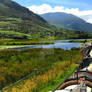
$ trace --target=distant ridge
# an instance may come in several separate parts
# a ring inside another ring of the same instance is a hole
[[[46,20],[51,23],[63,26],[66,28],[73,29],[74,30],[78,30],[90,33],[92,33],[92,24],[88,23],[82,19],[78,17],[71,14],[69,14],[61,12],[58,12],[54,13],[50,13],[42,14],[41,16]]]

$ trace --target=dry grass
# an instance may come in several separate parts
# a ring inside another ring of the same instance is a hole
[[[74,63],[78,61],[78,59],[79,61],[81,57],[77,57],[73,59],[73,61],[72,65],[71,65],[70,61],[65,62],[67,61],[59,63],[56,67],[50,70],[44,74],[43,75],[39,75],[35,78],[29,79],[25,81],[25,83],[19,86],[15,86],[11,88],[11,91],[4,91],[7,92],[39,92],[39,89],[43,87],[45,87],[43,86],[49,83],[47,82],[49,82],[57,77],[58,77],[59,73],[62,77],[65,73],[65,69],[72,66],[75,66],[75,64]]]

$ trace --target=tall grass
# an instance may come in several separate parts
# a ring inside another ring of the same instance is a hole
[[[21,51],[11,50],[4,50],[0,51],[0,57],[1,55],[0,64],[0,83],[1,83],[0,87],[3,88],[3,87],[8,85],[20,79],[28,74],[34,74],[30,76],[25,80],[13,86],[8,90],[5,91],[7,92],[40,92],[41,90],[49,85],[53,84],[54,82],[53,80],[61,76],[61,78],[67,74],[65,74],[66,68],[68,68],[72,66],[70,65],[75,63],[73,62],[77,62],[80,61],[80,54],[79,50],[74,50],[74,49],[70,51],[69,50],[57,49],[45,49],[39,48],[41,49],[29,49]],[[70,58],[72,54],[72,64]],[[36,70],[36,72],[33,71]]]
[[[76,61],[71,64],[70,61],[63,61],[65,62],[60,63],[62,62],[58,63],[58,65],[47,72],[45,74],[39,75],[37,77],[30,79],[30,78],[24,81],[18,85],[13,86],[13,87],[8,90],[5,91],[7,92],[47,92],[51,90],[55,87],[56,87],[56,85],[62,81],[59,80],[63,80],[65,77],[66,76],[73,70],[76,65],[75,63]],[[78,57],[74,60],[79,60],[82,58]]]
[[[15,39],[17,40],[11,39],[6,40],[8,39],[4,39],[0,40],[0,44],[1,46],[4,45],[8,46],[8,45],[12,46],[11,45],[13,46],[18,45],[29,45],[42,44],[53,44],[54,42],[48,39],[44,39],[46,38],[42,39],[38,39],[26,40],[28,39],[20,40],[22,39],[19,40]]]

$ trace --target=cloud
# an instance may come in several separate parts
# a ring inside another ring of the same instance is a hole
[[[88,19],[87,21],[88,23],[92,23],[92,19]]]
[[[88,15],[92,14],[92,10],[90,10],[80,11],[79,8],[66,8],[62,6],[55,6],[53,7],[48,4],[44,4],[37,6],[38,5],[33,5],[29,7],[28,6],[29,10],[30,10],[34,12],[34,13],[41,14],[52,12],[66,12],[64,13],[72,14],[78,16],[82,18],[82,16]],[[83,17],[83,19],[87,20],[88,22],[92,22],[92,18],[90,19],[91,18],[87,19]]]
[[[33,5],[29,7],[28,6],[29,10],[30,10],[34,12],[34,13],[41,14],[47,13],[52,11],[52,7],[51,6],[47,4],[44,4],[39,6]]]
[[[80,16],[81,18],[90,23],[92,23],[92,14],[87,14],[89,15]]]

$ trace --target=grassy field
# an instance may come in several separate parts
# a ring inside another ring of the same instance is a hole
[[[80,43],[84,43],[85,41],[85,39],[78,40],[74,39],[76,40],[72,40],[68,42],[73,42],[78,43],[76,42]],[[92,39],[87,39],[86,42],[92,42]]]
[[[0,38],[5,39],[5,38],[10,39],[31,39],[33,37],[31,35],[23,33],[18,32],[10,31],[5,30],[5,31],[0,30]]]
[[[55,42],[49,39],[43,38],[45,39],[38,38],[40,39],[35,39],[31,40],[23,39],[18,40],[14,39],[1,39],[0,42],[0,47],[5,46],[21,46],[30,45],[43,44],[53,44]]]
[[[29,49],[20,51],[14,50],[0,50],[0,84],[1,82],[0,86],[1,90],[2,88],[9,85],[15,82],[29,74],[30,74],[30,76],[24,80],[23,80],[17,84],[12,86],[8,89],[7,88],[5,92],[44,92],[40,90],[51,90],[62,80],[72,71],[72,67],[73,68],[76,66],[75,63],[76,62],[80,61],[81,57],[81,55],[78,49],[72,49],[71,51],[67,50],[59,49],[45,49],[39,48],[41,49]],[[72,56],[72,62],[70,62],[71,60],[71,54]]]
[[[64,69],[61,70],[61,69],[59,69],[57,77],[56,75],[54,79],[49,82],[49,81],[47,85],[45,85],[45,87],[43,88],[39,92],[48,92],[54,90],[73,70],[76,67],[76,64],[71,64],[71,65],[69,63],[66,63],[66,64],[69,64],[69,65],[64,66]],[[63,65],[61,67],[62,67]],[[70,65],[70,66],[69,65]],[[56,72],[57,72],[57,71]]]

